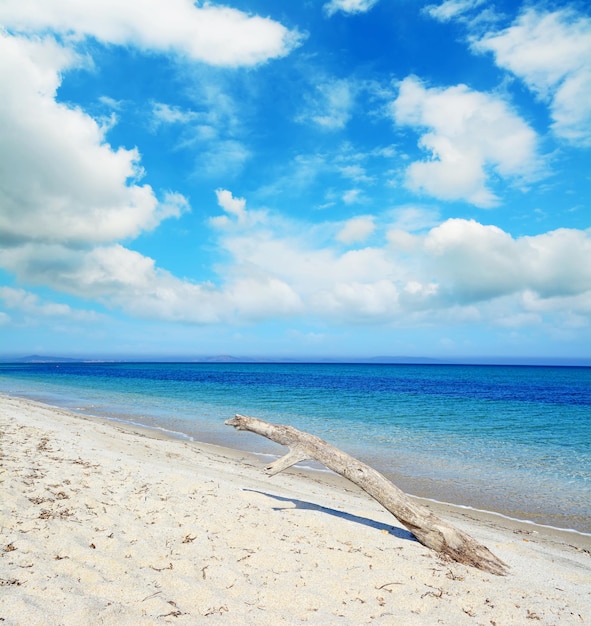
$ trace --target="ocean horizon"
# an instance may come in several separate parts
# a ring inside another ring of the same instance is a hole
[[[24,356],[17,354],[0,354],[0,362],[9,364],[24,363],[36,364],[45,363],[149,363],[153,364],[176,363],[196,363],[275,364],[283,365],[294,364],[335,364],[352,365],[356,364],[413,365],[475,365],[522,366],[591,367],[591,358],[572,357],[494,356],[463,356],[454,358],[448,357],[391,355],[361,356],[268,356],[240,356],[229,354],[207,355],[141,355],[135,354],[115,356],[111,355],[89,354],[74,356],[33,354]]]
[[[345,363],[263,363],[212,362],[206,363],[64,362],[0,363],[0,393],[26,397],[84,414],[132,423],[166,432],[172,436],[223,445],[265,455],[281,456],[285,449],[258,436],[224,427],[224,421],[238,412],[295,427],[318,436],[372,466],[410,494],[578,532],[591,533],[591,368],[578,366]]]

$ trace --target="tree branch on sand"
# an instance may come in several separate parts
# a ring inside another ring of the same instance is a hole
[[[380,473],[316,436],[298,430],[288,425],[277,425],[252,417],[237,414],[234,418],[228,420],[224,423],[239,430],[246,430],[260,435],[289,448],[289,453],[266,467],[267,473],[272,476],[304,460],[315,460],[359,486],[399,520],[416,538],[420,543],[461,563],[497,575],[506,575],[508,566],[469,535],[449,524],[436,516],[427,508],[415,502],[406,494]]]

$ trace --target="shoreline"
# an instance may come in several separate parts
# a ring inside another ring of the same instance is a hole
[[[331,367],[297,366],[213,367],[126,363],[106,368],[92,364],[63,368],[27,366],[2,378],[2,390],[85,414],[125,420],[166,429],[202,441],[255,452],[280,454],[276,445],[259,436],[233,431],[222,424],[237,411],[276,423],[284,423],[319,436],[379,471],[406,493],[555,527],[591,533],[591,457],[588,446],[591,425],[582,409],[589,398],[586,374],[562,375],[552,369],[541,378],[528,367],[517,378],[506,368],[500,370],[493,384],[475,368],[467,367],[458,375],[447,370],[430,375],[424,368],[411,370],[391,368],[378,372],[348,365],[346,370]],[[542,380],[550,396],[536,392]],[[574,400],[578,393],[584,404]],[[275,394],[281,389],[281,402]]]
[[[6,624],[80,624],[84,623],[191,624],[201,618],[227,624],[371,624],[496,623],[582,624],[591,619],[591,537],[443,504],[421,501],[438,515],[480,540],[511,567],[508,577],[497,577],[443,559],[414,540],[408,531],[366,494],[338,475],[295,468],[268,479],[260,459],[251,453],[215,445],[177,440],[149,429],[84,415],[21,398],[0,395],[1,450],[0,501],[0,616]]]
[[[70,412],[81,417],[109,423],[133,430],[138,430],[146,434],[153,433],[155,437],[183,442],[191,442],[197,445],[212,445],[230,451],[236,451],[243,454],[249,454],[258,459],[265,458],[277,459],[282,453],[276,454],[235,446],[222,437],[216,437],[217,441],[210,442],[197,439],[193,436],[181,431],[175,431],[162,426],[143,424],[134,421],[132,416],[123,416],[99,415],[88,412],[83,412],[65,405],[54,404],[25,395],[13,395],[5,393],[0,393],[0,397],[19,398]],[[408,490],[409,485],[419,485],[419,480],[411,476],[386,472],[384,475],[396,485],[415,499],[424,503],[432,503],[436,506],[448,507],[472,511],[476,514],[496,516],[509,521],[562,532],[578,534],[587,537],[591,537],[591,533],[579,529],[562,527],[538,522],[532,519],[526,519],[513,516],[505,512],[492,509],[486,509],[471,505],[447,501],[424,495],[417,495]],[[262,447],[280,447],[263,438],[257,437]],[[315,471],[332,474],[330,470],[320,467],[305,468],[309,471]],[[296,468],[300,469],[303,465],[297,464]],[[228,440],[234,432],[230,431]]]
[[[162,426],[144,424],[134,421],[132,416],[99,415],[88,412],[83,412],[71,407],[38,400],[34,397],[25,395],[13,395],[0,392],[0,397],[18,398],[68,411],[83,418],[87,418],[114,424],[125,428],[136,429],[147,434],[152,432],[155,436],[182,442],[191,442],[197,445],[212,445],[224,449],[237,451],[243,454],[248,454],[258,458],[269,458],[276,459],[280,457],[282,453],[274,454],[268,451],[258,451],[252,448],[237,447],[227,440],[232,438],[233,431],[229,432],[228,439],[218,435],[213,441],[202,441],[185,432],[172,430]],[[588,521],[589,531],[539,522],[533,519],[521,518],[511,514],[506,510],[487,509],[472,505],[458,502],[442,500],[432,496],[413,493],[412,487],[419,488],[423,481],[417,477],[389,472],[382,472],[393,483],[415,499],[424,503],[432,503],[436,506],[450,507],[469,511],[487,516],[496,516],[509,521],[533,526],[552,531],[557,531],[591,537],[591,514]],[[258,436],[257,441],[261,441],[261,447],[278,448],[280,446]],[[333,473],[320,465],[318,468],[312,467],[307,469],[324,473]],[[541,513],[538,517],[547,518],[549,514]],[[296,464],[296,468],[302,468],[302,464]]]
[[[513,531],[550,534],[567,537],[571,535],[582,537],[582,546],[591,548],[591,534],[574,529],[562,528],[511,517],[499,512],[439,500],[407,493],[412,499],[433,510],[439,516],[450,516],[455,518],[472,515],[482,523],[494,521],[499,524],[504,524]],[[189,443],[200,448],[207,448],[237,459],[249,458],[250,462],[260,462],[261,477],[265,477],[264,470],[269,458],[276,460],[281,456],[196,440],[183,433],[176,433],[163,428],[148,426],[112,418],[104,418],[100,416],[80,414],[70,411],[75,415],[101,423],[112,423],[132,433],[157,439]],[[343,477],[324,467],[308,467],[299,463],[282,472],[311,480],[316,474],[318,480],[334,488],[348,489],[370,499],[362,490]],[[393,518],[393,523],[399,523]]]

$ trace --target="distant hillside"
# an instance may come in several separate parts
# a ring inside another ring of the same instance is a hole
[[[381,364],[432,364],[441,363],[441,360],[427,357],[395,356],[380,356],[363,358],[357,357],[293,357],[289,358],[267,357],[252,358],[243,356],[221,355],[190,357],[184,356],[180,357],[155,355],[140,357],[136,355],[130,355],[126,357],[120,357],[114,360],[120,362],[182,362],[205,363],[354,363]],[[98,359],[92,355],[82,358],[75,358],[44,355],[29,355],[21,357],[0,356],[0,362],[40,364],[47,363],[76,363],[113,361],[110,359]]]
[[[212,363],[316,363],[336,364],[338,363],[361,364],[437,364],[443,362],[438,359],[423,357],[389,356],[382,356],[362,358],[358,357],[290,357],[279,358],[277,357],[260,357],[256,358],[244,357],[238,357],[227,355],[219,355],[221,356],[198,357],[191,359],[191,362]]]
[[[70,363],[81,362],[82,359],[49,356],[31,355],[30,356],[20,357],[12,357],[14,358],[6,357],[0,358],[0,361],[15,363]]]
[[[44,355],[30,355],[21,357],[5,355],[0,355],[0,363],[40,364],[79,363],[193,363],[246,364],[250,363],[289,364],[376,364],[441,365],[445,364],[456,365],[518,365],[541,366],[574,366],[587,367],[591,366],[591,359],[524,357],[485,357],[441,358],[406,356],[344,357],[267,357],[263,356],[255,357],[227,355],[193,356],[181,355],[126,355],[113,358],[90,355],[78,358]]]
[[[255,360],[247,357],[237,357],[230,355],[219,355],[217,356],[212,356],[204,357],[197,359],[191,359],[195,362],[212,363],[239,363],[252,362]]]

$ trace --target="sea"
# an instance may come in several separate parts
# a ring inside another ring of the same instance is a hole
[[[165,432],[179,439],[213,443],[260,454],[265,463],[285,453],[283,448],[259,436],[225,426],[223,422],[238,413],[293,427],[314,434],[378,470],[409,494],[591,535],[591,367],[394,364],[166,363],[0,363],[0,393],[32,399],[88,415],[140,425]],[[310,471],[324,471],[315,465]]]

